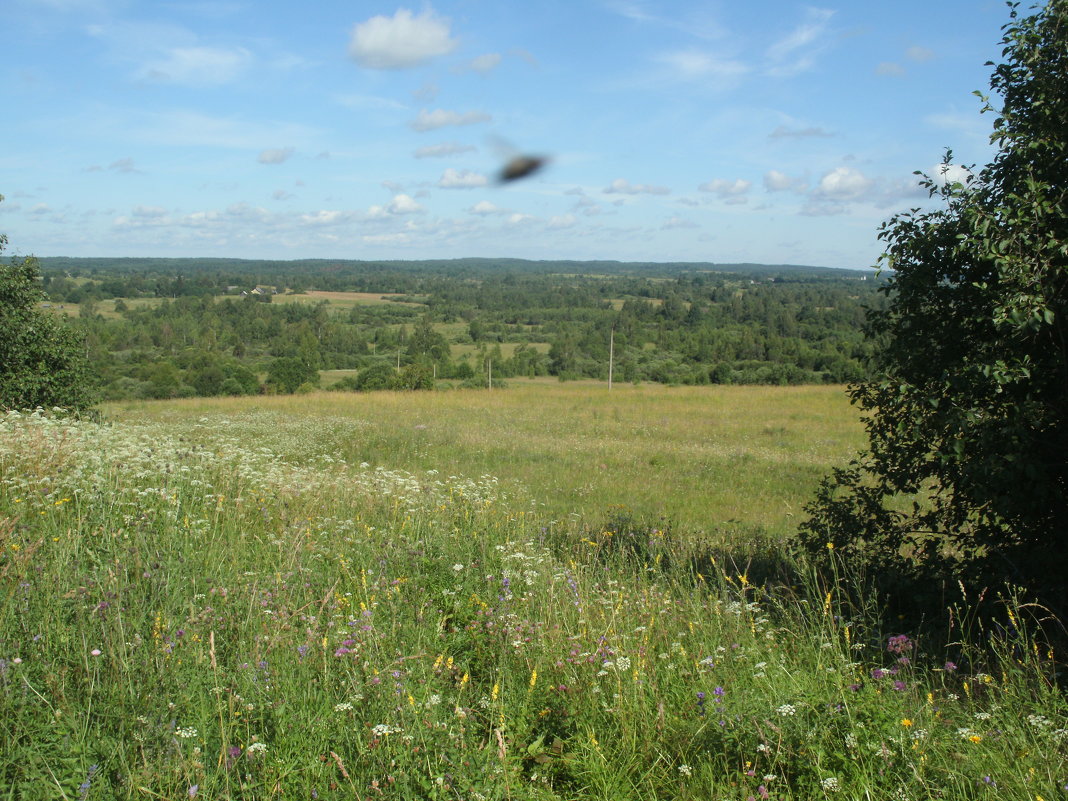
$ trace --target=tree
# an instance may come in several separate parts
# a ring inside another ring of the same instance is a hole
[[[61,321],[38,309],[37,304],[44,299],[39,266],[35,258],[27,257],[0,264],[0,408],[12,408],[61,407],[78,412],[89,407],[94,399],[85,358],[83,340],[76,332]],[[0,234],[0,254],[7,244],[7,237]]]
[[[272,387],[278,392],[284,394],[293,394],[303,385],[319,386],[319,371],[296,357],[281,357],[273,360],[269,366],[265,382],[267,386]]]
[[[950,576],[988,583],[1007,580],[1027,587],[1064,611],[1068,566],[1068,0],[1051,0],[1031,16],[1020,16],[1014,3],[1004,33],[1003,63],[995,66],[990,86],[1002,101],[991,138],[997,156],[974,175],[951,163],[951,152],[941,173],[925,183],[944,204],[935,211],[914,210],[893,217],[879,232],[887,247],[880,263],[893,271],[886,288],[888,307],[869,316],[869,336],[877,345],[875,378],[851,387],[852,400],[866,413],[868,450],[823,483],[799,539],[810,551],[827,553],[827,543],[844,555],[865,559],[896,577]]]

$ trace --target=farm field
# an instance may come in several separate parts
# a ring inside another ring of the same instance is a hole
[[[1055,799],[1068,791],[1068,713],[1051,658],[1034,634],[1032,611],[1006,598],[1004,629],[983,632],[970,628],[966,595],[955,600],[958,630],[950,639],[888,621],[843,560],[821,579],[779,547],[820,474],[860,444],[860,428],[840,388],[684,388],[513,381],[506,390],[309,395],[110,404],[97,422],[9,412],[0,423],[0,786],[19,799],[605,799]],[[746,568],[760,549],[778,559],[791,582],[762,585]]]

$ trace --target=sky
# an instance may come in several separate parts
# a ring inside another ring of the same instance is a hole
[[[9,254],[48,256],[150,256],[262,258],[404,259],[482,257],[784,263],[865,269],[881,254],[878,226],[896,212],[932,203],[914,173],[937,176],[947,147],[964,166],[989,162],[992,119],[973,92],[989,90],[990,60],[997,60],[1008,8],[995,0],[898,0],[894,3],[682,0],[437,0],[425,3],[246,0],[4,0],[0,78],[0,231],[9,237]],[[548,157],[545,168],[521,180],[501,184],[498,171],[516,153]]]

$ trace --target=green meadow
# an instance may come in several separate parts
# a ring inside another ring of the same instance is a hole
[[[343,393],[110,404],[90,421],[9,412],[0,428],[0,799],[712,799],[1056,799],[1068,796],[1068,714],[1051,655],[1036,634],[1036,610],[1005,595],[999,625],[980,627],[968,612],[975,588],[962,587],[948,622],[902,630],[841,560],[819,577],[785,545],[821,475],[863,445],[863,430],[841,387],[664,387],[509,380],[506,388],[412,393]],[[780,567],[764,582],[748,566],[769,554]]]

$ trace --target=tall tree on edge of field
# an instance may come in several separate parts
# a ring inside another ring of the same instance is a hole
[[[62,407],[76,412],[89,408],[94,399],[87,367],[82,339],[74,330],[37,308],[37,303],[44,299],[38,263],[32,256],[0,263],[0,409],[22,409]],[[7,237],[0,234],[0,254],[6,245]]]
[[[898,579],[955,578],[983,587],[1007,581],[1024,586],[1063,613],[1068,591],[1068,0],[1051,0],[1026,17],[1013,2],[1003,38],[1003,62],[994,66],[990,87],[1001,102],[990,141],[998,149],[994,160],[975,174],[951,163],[952,155],[927,187],[944,202],[940,210],[897,214],[879,230],[886,249],[880,264],[893,271],[887,286],[888,308],[869,317],[869,337],[879,345],[875,377],[850,388],[852,400],[864,411],[869,448],[823,483],[800,530],[800,543],[813,554],[835,551]],[[983,112],[995,110],[985,96]]]

